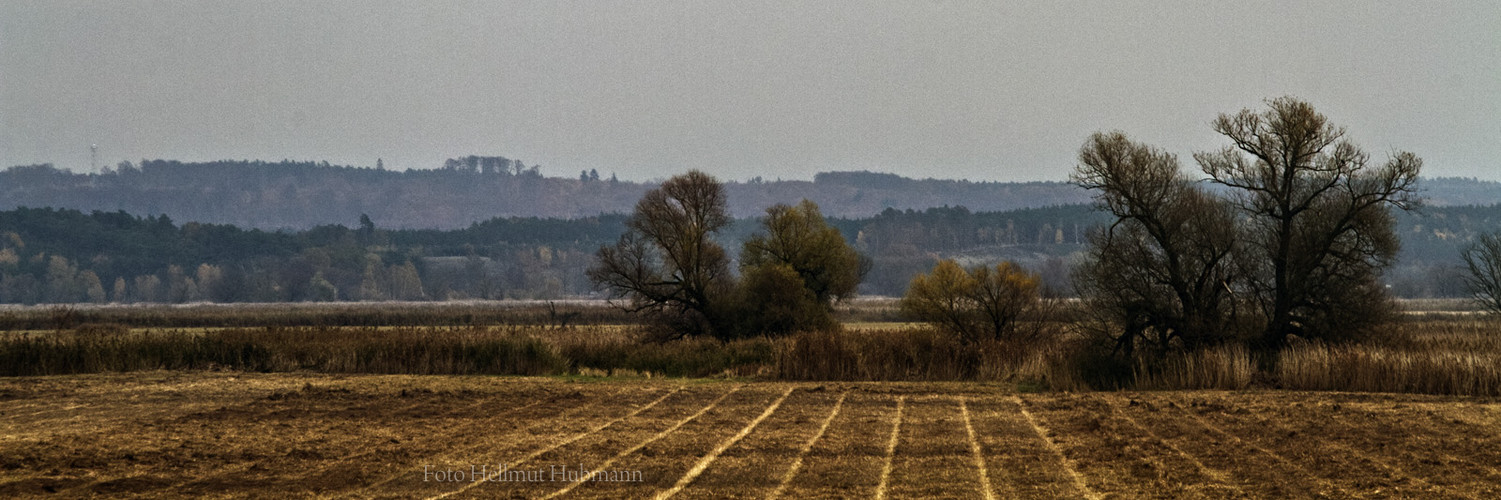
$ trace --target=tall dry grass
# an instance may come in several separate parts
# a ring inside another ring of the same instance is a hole
[[[67,330],[88,324],[118,324],[136,328],[241,328],[319,326],[499,326],[514,325],[566,327],[570,326],[630,323],[638,319],[602,301],[577,300],[573,301],[492,301],[323,303],[143,304],[11,306],[0,304],[0,330]]]
[[[1501,322],[1485,319],[1415,321],[1397,327],[1378,342],[1333,345],[1314,342],[1295,345],[1280,352],[1275,376],[1283,387],[1293,389],[1493,396],[1501,395]]]
[[[580,374],[691,377],[731,376],[797,380],[880,381],[972,380],[1013,382],[1033,390],[1196,389],[1242,389],[1256,385],[1305,390],[1400,392],[1491,396],[1501,395],[1501,322],[1471,318],[1411,321],[1393,326],[1383,337],[1347,344],[1297,343],[1268,359],[1259,359],[1245,347],[1230,345],[1156,358],[1121,359],[1057,322],[1044,341],[965,343],[951,334],[927,327],[849,329],[801,333],[778,339],[756,338],[725,342],[709,339],[650,342],[641,328],[613,326],[550,327],[522,325],[495,326],[355,327],[316,326],[144,331],[120,325],[86,325],[64,331],[0,333],[0,376],[40,375],[164,369],[177,370],[310,371],[340,373],[542,375]]]
[[[47,375],[164,369],[171,370],[311,371],[335,373],[539,375],[560,375],[587,371],[611,373],[617,372],[684,377],[759,374],[774,362],[774,345],[763,338],[724,344],[703,339],[661,344],[640,341],[640,333],[631,328],[589,327],[562,329],[531,327],[275,327],[197,332],[173,331],[135,331],[116,325],[84,327],[68,332],[0,334],[0,375]]]
[[[776,377],[789,380],[894,381],[982,380],[987,381],[1012,381],[1023,375],[1023,367],[1047,356],[1041,352],[1052,347],[1048,342],[1019,343],[993,340],[965,344],[958,336],[931,327],[906,327],[897,329],[844,329],[829,331],[799,333],[781,342],[776,365]]]
[[[540,341],[523,336],[483,334],[477,329],[404,328],[382,330],[373,328],[345,329],[323,327],[240,329],[198,333],[175,331],[132,332],[122,327],[86,327],[72,332],[6,334],[0,337],[0,375],[45,375],[163,369],[172,370],[209,370],[222,369],[263,372],[305,370],[325,372],[432,374],[547,374],[561,371],[567,364]]]
[[[173,330],[133,330],[120,325],[87,325],[71,331],[0,334],[0,375],[44,375],[164,369],[175,370],[311,371],[337,373],[546,375],[577,374],[636,374],[684,377],[729,376],[808,380],[916,381],[921,380],[1011,380],[1026,359],[1017,346],[998,342],[965,345],[952,335],[930,328],[851,330],[801,333],[782,339],[755,338],[724,342],[701,337],[661,343],[646,341],[648,333],[635,327],[588,326],[564,329],[527,326],[485,327],[271,327],[195,331]]]
[[[1281,352],[1276,375],[1283,386],[1290,389],[1415,393],[1494,396],[1501,395],[1501,356],[1496,353],[1478,353],[1448,350],[1424,352],[1407,351],[1381,346],[1357,345],[1327,345],[1320,343],[1310,343]]]
[[[241,328],[317,326],[545,326],[558,327],[633,324],[641,319],[602,300],[521,301],[517,300],[476,301],[419,302],[271,303],[117,304],[13,305],[0,304],[0,330],[69,330],[85,324],[118,324],[136,328]],[[841,303],[835,309],[835,317],[844,322],[901,321],[895,299],[863,298]]]
[[[1240,344],[1227,344],[1189,352],[1172,354],[1161,360],[1140,358],[1135,361],[1131,388],[1152,390],[1171,389],[1210,389],[1233,390],[1245,389],[1251,385],[1258,369],[1249,349]]]

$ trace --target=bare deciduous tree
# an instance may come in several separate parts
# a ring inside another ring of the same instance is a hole
[[[1463,251],[1462,258],[1469,272],[1465,277],[1465,281],[1478,304],[1487,311],[1496,314],[1501,314],[1501,233],[1489,233],[1481,236]]]
[[[705,334],[721,337],[730,335],[733,330],[726,302],[734,285],[724,249],[712,240],[712,235],[730,223],[723,185],[708,174],[695,170],[672,178],[650,191],[639,201],[627,223],[627,231],[614,246],[600,247],[598,261],[588,272],[590,279],[616,296],[626,298],[626,310],[651,314],[655,324],[670,336]]]
[[[1345,133],[1303,101],[1283,97],[1269,102],[1266,111],[1220,115],[1212,128],[1232,141],[1232,146],[1194,156],[1210,180],[1227,188],[1223,197],[1209,193],[1181,173],[1175,156],[1132,142],[1121,134],[1096,134],[1084,145],[1073,181],[1097,192],[1099,205],[1117,217],[1116,223],[1093,239],[1092,259],[1082,267],[1076,282],[1120,330],[1116,350],[1130,353],[1137,338],[1164,351],[1178,344],[1187,349],[1224,339],[1245,324],[1261,331],[1257,343],[1266,350],[1278,350],[1289,336],[1332,338],[1359,335],[1385,319],[1391,309],[1380,275],[1395,257],[1399,245],[1389,208],[1409,209],[1419,203],[1413,191],[1422,162],[1410,153],[1398,152],[1382,165],[1371,165],[1367,154],[1345,139]],[[1257,306],[1241,312],[1240,302]]]
[[[1344,138],[1345,130],[1332,124],[1306,102],[1287,97],[1269,101],[1267,110],[1257,113],[1248,109],[1232,115],[1221,114],[1212,128],[1233,142],[1221,151],[1195,154],[1195,158],[1212,180],[1231,189],[1231,197],[1243,216],[1242,235],[1251,249],[1244,260],[1250,288],[1267,318],[1260,344],[1267,349],[1278,349],[1290,335],[1325,338],[1357,333],[1380,321],[1389,308],[1378,276],[1397,254],[1399,242],[1393,231],[1389,207],[1408,209],[1419,203],[1414,191],[1422,160],[1410,153],[1400,151],[1379,166],[1369,165],[1369,155]]]
[[[1090,257],[1078,270],[1075,281],[1096,312],[1102,315],[1117,352],[1131,356],[1140,344],[1152,347],[1160,354],[1172,348],[1193,348],[1222,341],[1234,332],[1235,309],[1230,285],[1236,278],[1232,259],[1237,243],[1233,216],[1227,205],[1205,192],[1182,173],[1176,156],[1129,140],[1123,133],[1094,134],[1079,151],[1080,164],[1071,179],[1078,185],[1096,191],[1097,205],[1117,217],[1117,222],[1093,236]]]

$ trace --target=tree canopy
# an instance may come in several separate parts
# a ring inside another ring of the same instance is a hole
[[[1230,197],[1242,218],[1241,231],[1252,251],[1244,260],[1248,288],[1267,318],[1260,344],[1268,348],[1279,348],[1289,335],[1330,338],[1363,331],[1380,322],[1392,308],[1385,301],[1386,293],[1379,279],[1382,270],[1393,262],[1400,245],[1389,208],[1407,210],[1418,205],[1416,186],[1422,161],[1410,152],[1396,152],[1379,165],[1372,165],[1368,154],[1345,137],[1346,132],[1304,101],[1285,96],[1268,102],[1268,110],[1222,114],[1213,123],[1214,130],[1232,142],[1221,150],[1196,154],[1195,158],[1212,181],[1230,189]]]
[[[760,333],[785,333],[797,330],[829,328],[835,323],[831,315],[833,302],[854,296],[869,267],[869,261],[849,246],[840,231],[828,224],[815,203],[805,200],[795,206],[779,204],[767,209],[767,215],[761,220],[762,232],[755,234],[744,243],[741,255],[741,272],[745,282],[741,300],[743,324]]]
[[[729,273],[727,254],[712,238],[729,224],[723,185],[698,170],[672,178],[643,197],[627,223],[627,230],[615,245],[600,247],[597,264],[588,271],[593,281],[614,295],[626,299],[625,309],[646,314],[666,337],[707,335],[723,339],[749,335],[778,334],[836,326],[831,315],[831,302],[853,296],[863,274],[864,261],[848,244],[838,230],[828,225],[814,203],[806,201],[796,206],[773,205],[760,223],[765,231],[750,237],[743,248],[740,280]]]
[[[596,264],[587,272],[593,281],[626,301],[625,309],[651,314],[666,335],[679,336],[702,334],[720,337],[730,336],[733,329],[727,296],[734,286],[724,248],[713,240],[713,235],[730,223],[723,186],[711,176],[696,170],[672,178],[644,195],[626,224],[627,230],[615,245],[600,247]]]
[[[1209,194],[1183,174],[1175,155],[1129,140],[1123,133],[1094,134],[1080,150],[1080,165],[1072,178],[1081,186],[1096,192],[1097,206],[1118,219],[1091,238],[1092,247],[1084,264],[1077,270],[1075,282],[1091,300],[1091,311],[1122,327],[1115,337],[1117,350],[1129,355],[1143,342],[1162,353],[1176,345],[1193,348],[1222,341],[1234,333],[1235,316],[1230,285],[1238,276],[1232,258],[1239,238],[1234,230],[1234,217],[1227,204]]]
[[[1396,258],[1399,245],[1390,208],[1409,209],[1419,203],[1414,190],[1422,161],[1410,153],[1397,152],[1381,165],[1372,165],[1367,154],[1345,138],[1345,132],[1305,102],[1287,96],[1269,101],[1267,110],[1221,114],[1212,127],[1232,143],[1222,149],[1193,155],[1205,175],[1225,189],[1218,195],[1207,192],[1185,177],[1172,155],[1130,141],[1121,134],[1096,134],[1082,147],[1074,182],[1095,192],[1099,205],[1118,219],[1107,231],[1095,239],[1090,261],[1080,269],[1082,288],[1093,301],[1110,305],[1123,339],[1154,331],[1159,348],[1193,347],[1228,327],[1241,301],[1256,307],[1262,327],[1256,343],[1266,349],[1279,349],[1290,335],[1328,339],[1358,335],[1381,323],[1391,308],[1380,275]]]
[[[903,312],[914,319],[935,324],[956,334],[967,343],[985,340],[1018,340],[1019,322],[1025,314],[1035,311],[1040,305],[1040,279],[1007,261],[993,267],[977,266],[966,270],[953,260],[945,259],[936,264],[931,272],[915,276],[900,304]]]

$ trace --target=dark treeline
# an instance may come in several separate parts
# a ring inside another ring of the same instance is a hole
[[[26,208],[0,212],[0,303],[119,302],[235,302],[545,298],[590,295],[594,290],[584,274],[598,248],[621,235],[625,216],[609,215],[571,219],[495,218],[455,230],[387,230],[363,215],[358,226],[326,225],[300,231],[267,231],[193,222],[178,224],[165,216],[136,216],[126,213]],[[888,210],[873,218],[830,220],[854,246],[877,260],[865,293],[900,294],[911,274],[927,268],[940,255],[971,255],[977,258],[1059,258],[1074,251],[1083,229],[1099,220],[1081,205],[1003,213],[972,213],[963,207],[912,211]],[[732,249],[756,230],[755,219],[739,219],[721,236]]]
[[[11,167],[0,173],[0,209],[42,206],[139,214],[165,214],[174,219],[265,229],[305,229],[328,224],[352,225],[362,213],[390,228],[458,229],[496,217],[578,218],[613,213],[628,213],[653,183],[618,181],[613,174],[589,170],[565,177],[545,177],[540,167],[499,156],[470,156],[448,160],[442,168],[427,170],[390,170],[383,168],[333,166],[325,162],[222,161],[198,163],[158,160],[122,163],[101,173],[79,174],[45,165]],[[896,175],[865,172],[819,173],[813,181],[751,180],[727,183],[731,213],[737,217],[757,217],[766,206],[809,199],[819,204],[827,216],[865,217],[890,207],[899,209],[965,205],[975,210],[993,211],[1087,202],[1087,195],[1075,186],[1059,182],[1004,183],[904,178]]]
[[[238,302],[483,299],[544,299],[590,295],[593,291],[585,273],[600,245],[613,243],[623,230],[623,214],[571,219],[494,218],[454,230],[389,230],[369,216],[353,227],[327,224],[300,231],[265,231],[220,224],[178,223],[165,216],[135,216],[127,213],[25,208],[0,212],[0,303],[129,302]],[[1070,294],[1069,271],[1090,230],[1098,229],[1108,218],[1082,204],[1001,212],[974,212],[962,207],[883,211],[874,217],[829,219],[855,248],[875,263],[860,292],[894,296],[902,294],[913,275],[929,270],[939,258],[954,258],[967,265],[1012,260],[1042,275],[1045,287],[1055,294]],[[1501,206],[1428,207],[1419,212],[1395,214],[1404,247],[1398,263],[1385,276],[1395,294],[1407,297],[1452,297],[1464,295],[1458,262],[1459,250],[1480,233],[1501,229]],[[737,219],[720,237],[727,248],[735,249],[757,229],[756,219]]]

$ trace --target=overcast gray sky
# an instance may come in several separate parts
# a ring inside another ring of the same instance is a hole
[[[866,169],[922,177],[992,180],[1064,180],[1086,135],[1114,128],[1181,154],[1224,145],[1207,127],[1216,114],[1260,105],[1265,98],[1291,94],[1310,101],[1377,157],[1401,148],[1425,158],[1425,175],[1501,179],[1501,1],[1301,1],[775,2],[543,1],[539,2],[123,1],[0,1],[0,166],[48,162],[78,171],[89,169],[89,144],[98,144],[102,165],[138,159],[300,159],[369,166],[382,157],[388,168],[435,168],[446,158],[472,154],[501,155],[543,165],[544,174],[568,176],[591,167],[629,179],[661,178],[695,167],[726,178],[808,178],[816,171]]]

